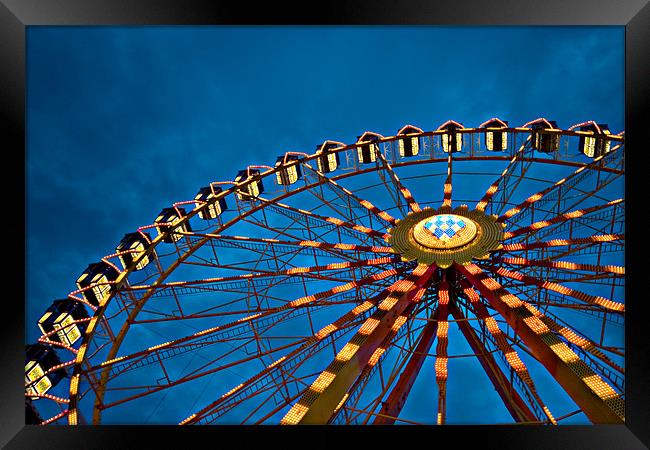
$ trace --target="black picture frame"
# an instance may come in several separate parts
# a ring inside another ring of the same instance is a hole
[[[25,139],[25,49],[26,27],[32,25],[218,25],[276,24],[469,25],[625,25],[626,87],[625,121],[627,154],[633,163],[627,165],[626,200],[638,205],[627,210],[626,233],[633,243],[626,252],[626,409],[626,425],[538,427],[498,426],[399,427],[389,430],[383,427],[301,427],[299,440],[294,429],[270,426],[255,428],[225,426],[205,427],[145,426],[64,426],[44,427],[24,425],[23,360],[25,328],[24,315],[25,284],[14,280],[26,280],[29,274],[16,273],[11,284],[17,292],[6,293],[3,300],[2,359],[0,374],[0,443],[9,448],[126,448],[182,447],[200,437],[210,446],[233,445],[232,439],[260,440],[263,445],[277,444],[287,446],[310,446],[313,442],[341,445],[353,439],[382,441],[385,433],[403,440],[409,445],[441,445],[446,440],[491,448],[570,448],[574,449],[617,448],[633,449],[650,447],[650,374],[647,363],[650,358],[650,340],[645,333],[646,296],[641,281],[645,275],[644,252],[644,185],[645,167],[643,122],[649,97],[650,7],[647,0],[605,1],[575,0],[517,0],[457,0],[444,2],[392,0],[322,2],[314,5],[268,2],[254,5],[244,2],[189,0],[0,0],[0,95],[4,140],[12,143],[3,152],[24,162],[27,150]],[[7,239],[5,255],[16,272],[26,267],[18,239]],[[20,223],[13,201],[11,208],[4,208],[11,236],[26,235],[26,223]],[[25,170],[4,170],[10,176],[4,192],[10,194],[22,183],[27,197]]]

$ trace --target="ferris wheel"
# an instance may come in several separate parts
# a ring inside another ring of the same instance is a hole
[[[177,202],[162,210],[152,223],[127,233],[111,254],[88,266],[76,281],[77,289],[51,305],[38,322],[42,337],[26,348],[25,389],[27,422],[45,424],[156,423],[179,424],[424,424],[467,423],[471,395],[485,395],[496,405],[479,412],[487,423],[514,423],[559,424],[576,414],[595,424],[624,422],[624,196],[624,133],[613,134],[606,125],[590,121],[562,129],[544,117],[515,128],[495,117],[474,128],[449,120],[430,132],[408,124],[391,137],[365,131],[353,144],[326,140],[311,153],[289,152],[279,156],[273,165],[245,165],[231,180],[206,183],[191,200]],[[455,381],[472,368],[475,378],[464,386]]]

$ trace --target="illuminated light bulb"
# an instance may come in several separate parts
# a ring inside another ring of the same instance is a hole
[[[498,325],[496,321],[493,317],[492,317],[487,316],[484,320],[489,332],[492,334],[496,334],[501,332]]]
[[[300,404],[301,403],[296,403],[285,416],[280,423],[281,425],[285,425],[298,424],[308,411],[310,407]]]
[[[620,397],[612,388],[597,375],[594,374],[583,378],[583,382],[589,386],[596,395],[603,399],[610,399]]]
[[[559,343],[553,344],[550,347],[553,352],[565,363],[574,363],[580,361],[580,358],[571,350],[563,343]]]
[[[396,332],[403,326],[407,319],[406,316],[399,316],[396,320],[391,328],[391,331]]]
[[[389,296],[383,301],[381,303],[377,308],[383,311],[387,311],[393,308],[393,306],[397,303],[398,299],[393,296]]]
[[[377,364],[380,358],[384,353],[386,349],[382,347],[378,347],[373,353],[369,359],[368,364],[371,368],[372,367]]]
[[[241,383],[222,395],[222,398],[228,397],[242,387],[245,384]]]
[[[337,411],[341,408],[348,398],[350,394],[346,393],[341,400],[337,406],[334,411],[336,412]]]
[[[270,369],[274,367],[279,364],[286,359],[286,356],[284,356],[282,357],[271,364],[267,367]]]
[[[345,223],[345,222],[339,219],[330,217],[327,217],[325,220],[336,225],[341,225]]]
[[[370,301],[366,301],[360,305],[356,307],[351,311],[355,316],[360,314],[366,311],[372,307],[373,305]]]
[[[330,334],[338,329],[338,327],[333,324],[330,324],[320,329],[316,335],[316,337],[320,340],[321,340]]]
[[[311,389],[321,394],[331,383],[335,378],[336,374],[324,370],[312,384],[310,388]]]
[[[376,328],[380,323],[380,321],[376,319],[372,318],[370,318],[366,320],[366,321],[358,331],[359,334],[366,335],[370,335]]]
[[[258,317],[262,315],[262,313],[257,313],[259,314],[254,314],[237,320],[237,322],[249,321],[250,320]]]
[[[336,360],[343,361],[349,361],[355,354],[359,348],[359,346],[355,344],[351,343],[347,343],[339,352],[336,357]]]
[[[524,369],[525,369],[525,367],[523,363],[515,351],[509,351],[504,355],[509,364],[518,372]]]
[[[309,296],[300,298],[289,303],[288,304],[289,307],[295,307],[308,303],[312,302],[316,300],[316,298],[313,294]]]
[[[550,331],[548,327],[542,322],[537,318],[533,316],[528,317],[523,319],[523,320],[533,332],[539,335]]]

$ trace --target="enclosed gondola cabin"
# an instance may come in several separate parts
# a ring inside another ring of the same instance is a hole
[[[201,210],[198,214],[199,217],[204,220],[210,220],[215,219],[227,210],[226,198],[223,196],[216,200],[212,200],[223,191],[221,187],[217,186],[207,187],[202,187],[196,195],[194,199],[209,203],[209,205]],[[196,202],[196,207],[202,206],[202,202]]]
[[[25,366],[25,386],[26,392],[33,399],[39,399],[34,395],[42,395],[46,393],[53,387],[57,385],[67,374],[64,367],[56,369],[54,368],[62,364],[53,347],[41,344],[34,344],[25,346],[26,353]],[[46,374],[45,373],[51,369],[55,370]]]
[[[559,134],[546,132],[543,130],[552,129],[557,129],[557,123],[554,121],[549,121],[545,119],[539,119],[529,124],[529,125],[532,130],[531,140],[531,144],[534,149],[542,153],[552,153],[559,150]]]
[[[181,232],[192,232],[189,221],[185,221],[183,224],[176,226],[186,214],[185,208],[171,208],[164,208],[159,214],[153,223],[158,224],[162,224],[156,226],[159,235],[169,232],[169,234],[163,238],[163,242],[168,243],[173,243],[182,238]],[[163,224],[171,224],[169,225],[161,225]]]
[[[91,289],[87,289],[82,292],[84,298],[91,304],[95,306],[99,306],[103,304],[105,300],[109,297],[112,290],[112,284],[109,283],[116,280],[119,275],[118,269],[103,261],[89,265],[78,279],[76,283],[79,289],[83,289],[88,287],[94,285]]]
[[[73,323],[76,321],[89,318],[85,306],[81,303],[72,299],[63,299],[54,301],[37,323],[43,335],[54,332],[48,336],[49,340],[62,343],[71,346],[80,339],[87,327],[87,322]]]
[[[585,132],[591,132],[594,136],[587,136],[581,135],[579,139],[579,147],[583,154],[591,158],[595,158],[609,152],[611,147],[611,141],[606,136],[611,135],[611,131],[609,129],[607,124],[599,124],[592,123],[580,127],[579,130]]]
[[[147,251],[151,245],[151,240],[149,234],[145,233],[134,232],[125,234],[124,236],[116,248],[116,253],[122,253],[118,256],[124,270],[125,270],[129,267]],[[147,266],[155,257],[155,253],[153,250],[150,254],[146,255],[140,259],[135,267],[135,270],[140,270]]]
[[[506,129],[508,126],[508,122],[495,118],[481,124],[480,128],[486,129],[485,134],[485,141],[487,150],[492,151],[506,151],[508,144],[508,134],[504,131],[497,131],[500,129]]]
[[[237,197],[241,200],[252,200],[264,192],[264,187],[261,178],[255,178],[260,175],[260,171],[256,169],[247,169],[238,171],[234,181],[237,183],[241,183],[249,180],[253,180],[245,186],[237,189]]]
[[[331,151],[336,148],[344,147],[346,144],[332,141],[325,141],[324,143],[316,147],[316,153],[319,155],[317,159],[318,170],[321,172],[326,173],[332,172],[338,168],[340,161],[338,152]]]
[[[301,158],[298,155],[289,154],[282,156],[278,156],[276,160],[275,167],[280,169],[276,173],[276,180],[279,185],[290,185],[296,183],[302,176],[301,166],[297,163],[291,164],[292,161],[297,161]]]
[[[384,137],[374,132],[366,132],[359,136],[358,135],[357,146],[357,154],[359,163],[364,164],[375,162],[378,155],[379,149],[378,143],[374,142]]]
[[[403,136],[397,140],[398,144],[398,149],[400,157],[410,157],[418,155],[420,147],[420,139],[417,135],[423,133],[422,129],[409,125],[407,125],[398,131],[397,136]]]
[[[462,133],[455,132],[465,127],[461,124],[450,120],[441,125],[437,130],[442,130],[447,131],[440,135],[442,149],[446,153],[452,152],[453,153],[462,151],[463,141]]]

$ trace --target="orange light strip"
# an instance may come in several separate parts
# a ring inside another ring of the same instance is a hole
[[[405,199],[411,211],[416,212],[420,212],[421,208],[418,204],[413,197],[411,192],[401,183],[401,181],[395,172],[382,153],[378,151],[379,157],[387,168],[391,176],[397,185],[402,195]]]
[[[539,221],[527,226],[511,232],[504,233],[504,239],[508,239],[547,227],[558,222],[563,222],[567,220],[581,217],[586,214],[610,207],[624,202],[624,199],[618,199],[608,203],[584,209],[573,211],[559,215],[549,220]]]
[[[449,284],[445,281],[441,281],[438,287],[438,308],[439,312],[438,321],[438,326],[436,332],[437,341],[435,362],[434,366],[438,388],[438,405],[437,424],[441,425],[445,423],[446,415],[446,384],[448,377],[448,355],[447,351],[448,343],[448,332],[449,324],[447,320],[449,313],[448,307],[449,301]]]
[[[46,338],[40,337],[37,341],[44,344],[64,348],[75,354],[77,354],[78,350],[68,345],[61,342],[53,341],[50,340]]]
[[[494,262],[501,262],[513,265],[524,266],[531,266],[555,268],[579,271],[577,270],[596,272],[600,273],[607,272],[623,275],[625,274],[625,266],[607,265],[603,266],[587,264],[582,264],[565,261],[553,261],[528,259],[520,257],[503,257],[501,258],[494,258]]]
[[[368,366],[372,367],[377,364],[381,357],[385,352],[390,344],[393,338],[398,332],[401,327],[406,323],[407,319],[407,315],[401,314],[396,320],[393,325],[389,334],[379,347],[373,353],[368,362]],[[427,288],[419,288],[416,292],[412,299],[412,303],[418,303],[426,292]]]
[[[561,294],[570,296],[586,303],[597,305],[612,311],[625,312],[625,304],[609,300],[603,297],[590,295],[580,291],[555,283],[538,279],[534,277],[528,276],[515,271],[511,271],[504,268],[491,268],[489,269],[496,274],[528,284],[533,284],[539,287],[557,292]]]
[[[498,348],[506,358],[506,360],[522,381],[527,385],[535,399],[542,407],[549,420],[554,424],[557,424],[550,411],[546,406],[537,392],[536,387],[525,364],[521,359],[516,351],[508,342],[504,334],[495,319],[489,315],[486,307],[480,302],[480,298],[478,294],[469,284],[466,280],[462,281],[463,291],[469,299],[474,308],[477,317],[484,321],[489,332],[494,339]]]
[[[55,401],[55,402],[64,404],[69,403],[70,399],[60,397],[45,393],[42,394],[30,393],[25,392],[25,397],[36,398],[46,398]],[[32,384],[36,383],[36,379],[33,383],[29,383]]]
[[[442,206],[450,207],[452,204],[452,198],[451,200],[452,192],[452,154],[451,150],[448,155],[448,159],[447,176],[444,186],[444,193],[443,202]]]
[[[540,248],[544,248],[562,246],[566,246],[574,244],[582,244],[602,242],[610,242],[620,240],[624,240],[625,236],[624,234],[608,234],[604,235],[596,235],[585,238],[563,239],[554,239],[549,241],[529,243],[528,244],[522,243],[504,244],[502,250],[507,251],[511,251],[530,250]]]
[[[283,203],[271,201],[258,196],[258,200],[295,212],[303,214],[303,215],[331,223],[337,226],[348,228],[371,236],[383,239],[389,236],[387,233],[383,233],[361,225],[339,219],[339,218],[323,216],[309,211],[287,205]]]
[[[335,181],[331,179],[321,172],[316,169],[312,168],[310,165],[305,163],[305,165],[315,172],[329,183],[337,187],[349,196],[354,199],[364,207],[370,211],[374,214],[392,225],[396,225],[396,219],[386,212],[380,209],[376,206],[367,200],[362,199],[353,193],[348,189],[340,185]]]

